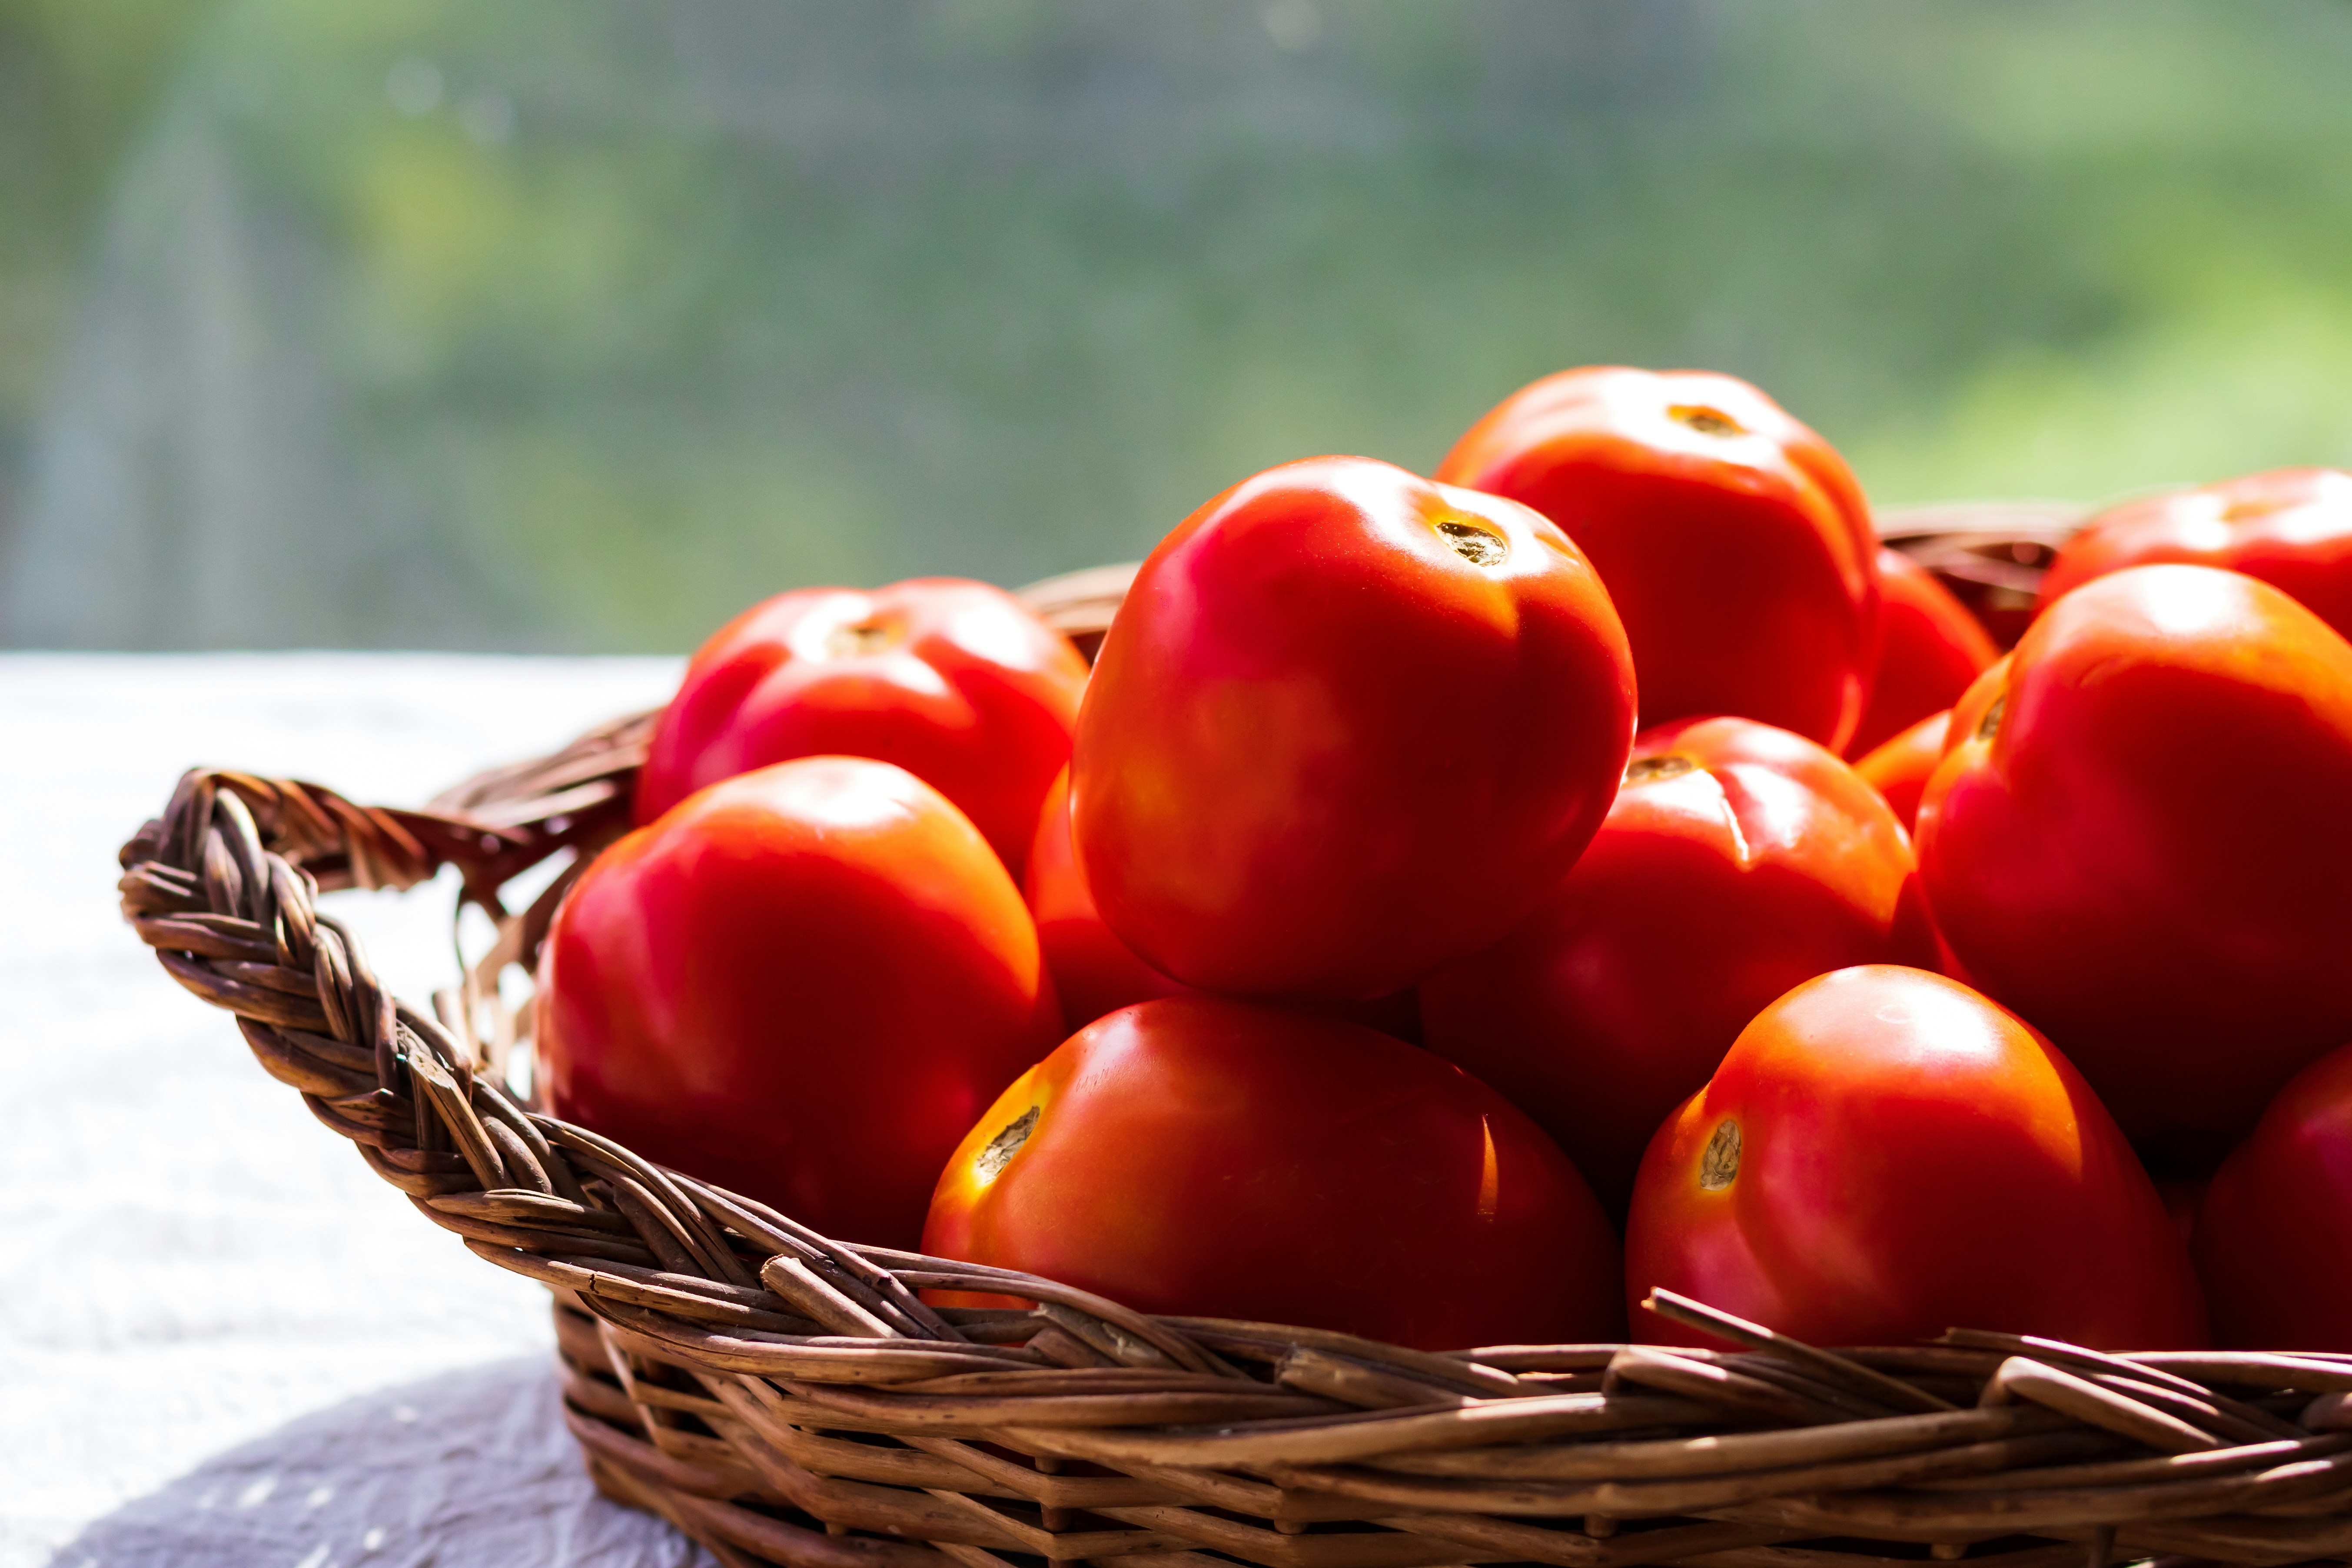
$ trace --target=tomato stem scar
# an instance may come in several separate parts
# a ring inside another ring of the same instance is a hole
[[[1678,776],[1696,770],[1698,765],[1692,758],[1679,754],[1666,754],[1633,759],[1627,765],[1623,776],[1623,784],[1630,785]]]
[[[1667,408],[1668,416],[1690,428],[1704,434],[1720,437],[1744,435],[1748,433],[1738,422],[1718,410],[1707,406],[1677,405]]]
[[[1699,1175],[1700,1185],[1706,1191],[1719,1191],[1729,1187],[1738,1174],[1741,1157],[1741,1135],[1736,1120],[1725,1119],[1715,1130],[1703,1152]]]
[[[836,626],[828,632],[824,640],[825,652],[832,658],[845,658],[875,653],[901,640],[902,627],[878,619]]]
[[[1433,526],[1451,548],[1475,565],[1489,566],[1501,564],[1507,557],[1508,550],[1506,542],[1485,528],[1450,519],[1437,521]]]
[[[992,1182],[1026,1142],[1038,1122],[1041,1108],[1032,1105],[1019,1117],[998,1132],[975,1158],[973,1167],[976,1177],[982,1183]]]

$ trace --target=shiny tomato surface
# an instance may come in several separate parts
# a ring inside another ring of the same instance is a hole
[[[2191,1248],[2211,1307],[2216,1343],[2229,1348],[2352,1352],[2352,1045],[2326,1053],[2291,1079],[2264,1112],[2250,1138],[2223,1162],[2199,1209]]]
[[[1634,705],[1631,661],[1615,613],[1588,563],[1556,527],[1517,504],[1435,484],[1371,459],[1325,457],[1271,469],[1213,499],[1161,542],[1141,568],[1105,640],[1079,720],[1071,774],[1074,836],[1088,885],[1109,928],[1155,969],[1200,987],[1252,995],[1344,1000],[1387,995],[1503,935],[1570,866],[1605,815],[1631,744]]]
[[[1072,1031],[1118,1008],[1151,998],[1185,993],[1192,989],[1150,967],[1121,942],[1101,920],[1076,858],[1069,819],[1067,769],[1055,779],[1045,797],[1027,865],[1024,890],[1045,960],[1061,1000],[1067,1026]]]
[[[1563,372],[1524,387],[1480,419],[1436,469],[1439,480],[1521,500],[1557,522],[1592,562],[1622,618],[1638,675],[1643,728],[1689,716],[1734,714],[1776,724],[1842,751],[1862,719],[1875,643],[1878,595],[1875,535],[1860,486],[1833,448],[1751,384],[1719,374],[1597,367]]]
[[[1019,879],[1045,790],[1067,760],[1070,736],[1088,670],[1070,643],[993,585],[955,579],[916,579],[871,592],[824,587],[789,592],[752,607],[713,636],[694,657],[678,692],[660,717],[636,789],[635,821],[646,825],[698,788],[754,768],[800,756],[832,752],[893,762],[930,784],[970,817]]]
[[[1193,994],[1195,990],[1161,973],[1135,955],[1101,920],[1076,859],[1069,820],[1066,769],[1048,792],[1029,862],[1024,892],[1038,929],[1041,946],[1063,1005],[1066,1026],[1071,1031],[1122,1006],[1158,996]],[[1422,1043],[1417,995],[1411,989],[1368,1000],[1308,1000],[1295,1004],[1300,1010],[1369,1026],[1415,1044]]]
[[[820,756],[755,770],[708,788],[602,853],[563,900],[541,953],[537,1045],[551,1109],[650,1158],[772,1204],[826,1234],[861,1242],[906,1247],[918,1239],[934,1173],[981,1110],[1060,1038],[1060,1014],[1021,894],[973,826],[934,789],[897,766],[864,759]]]
[[[2352,646],[2279,590],[2241,574],[2197,565],[2132,567],[2092,582],[2057,600],[1956,707],[1946,754],[1922,795],[1916,839],[1935,923],[1974,983],[2043,1030],[2083,1072],[2132,1136],[2167,1163],[2218,1152],[2251,1129],[2265,1103],[2294,1071],[2352,1035]]]
[[[1930,715],[1948,710],[1979,674],[2000,656],[1985,626],[1928,571],[1897,551],[1881,547],[1877,554],[1882,595],[1877,651],[1870,699],[1859,728],[1843,751],[1848,758],[1861,758]]]
[[[1643,1163],[1626,1237],[1629,1300],[1661,1285],[1819,1345],[1907,1344],[1957,1326],[2038,1334],[2099,1348],[2199,1348],[2207,1342],[2205,1313],[2185,1247],[2147,1173],[2104,1108],[2063,1057],[2031,1027],[1957,981],[1916,970],[1879,964],[1811,979],[1757,1015],[1706,1085],[1660,1130]],[[1707,1343],[1695,1331],[1636,1310],[1634,1332],[1657,1342]]]
[[[1196,996],[1159,999],[1117,1012],[1079,1031],[1005,1092],[978,1122],[940,1173],[922,1245],[930,1254],[1041,1274],[1150,1312],[1206,1315],[1327,1328],[1423,1349],[1615,1339],[1622,1326],[1617,1239],[1575,1169],[1552,1143],[1492,1089],[1433,1055],[1357,1026],[1227,999]]]
[[[2238,571],[2276,585],[2347,637],[2352,637],[2352,473],[2321,468],[2267,471],[2201,488],[2145,497],[2105,510],[2086,521],[2061,550],[2041,586],[2045,605],[2081,584],[2127,566],[2164,563],[2202,564]]]
[[[1853,763],[1854,772],[1879,793],[1908,830],[1915,826],[1920,795],[1942,758],[1951,715],[1949,709],[1927,716],[1889,739]]]
[[[1750,720],[1718,718],[1670,723],[1638,736],[1623,785],[1599,835],[1549,901],[1498,944],[1423,982],[1421,1010],[1428,1044],[1503,1093],[1562,1145],[1613,1215],[1622,1218],[1650,1136],[1675,1105],[1704,1085],[1743,1027],[1766,1005],[1808,977],[1863,963],[1933,961],[1915,889],[1916,865],[1906,836],[1886,804],[1840,759],[1805,738]]]

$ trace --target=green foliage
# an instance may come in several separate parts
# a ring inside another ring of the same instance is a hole
[[[123,180],[84,299],[86,352],[56,359],[58,292],[25,294],[41,330],[0,340],[0,385],[57,384],[33,512],[0,585],[0,636],[22,642],[450,644],[454,647],[683,647],[751,599],[794,584],[954,572],[1011,582],[1139,552],[1202,500],[1263,466],[1318,451],[1361,451],[1426,469],[1468,421],[1521,382],[1572,363],[1695,363],[1750,376],[1842,445],[1882,503],[1997,494],[2098,495],[2289,462],[2352,463],[2352,6],[2332,0],[2222,6],[2183,0],[235,0],[202,27]],[[57,81],[92,83],[71,146],[112,148],[193,8],[106,0],[116,23],[71,32],[77,0],[0,0],[0,38],[56,37]],[[48,183],[0,182],[0,230],[40,228],[49,254],[83,256],[101,154],[24,154],[13,123],[1,144]]]

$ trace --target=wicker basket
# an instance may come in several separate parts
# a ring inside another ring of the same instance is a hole
[[[1722,1353],[1612,1345],[1495,1348],[1434,1355],[1297,1327],[1147,1315],[1046,1280],[834,1239],[520,1105],[503,1087],[517,1020],[497,1002],[499,974],[531,959],[571,873],[513,911],[500,890],[565,850],[574,869],[621,830],[650,714],[599,729],[554,756],[475,778],[419,812],[363,807],[319,786],[220,772],[193,773],[121,854],[126,914],[176,980],[234,1014],[254,1055],[428,1218],[489,1261],[553,1291],[568,1421],[605,1494],[664,1516],[728,1564],[834,1568],[1121,1559],[1132,1568],[1205,1568],[1223,1559],[1285,1568],[1401,1568],[1513,1561],[1593,1568],[1682,1562],[1714,1568],[1825,1568],[1969,1554],[2017,1568],[2161,1555],[2276,1564],[2352,1553],[2352,1358],[2211,1353],[2117,1356],[1990,1332],[1956,1331],[1934,1345],[1823,1352],[1673,1297],[1652,1305],[1742,1348]],[[387,994],[346,930],[317,905],[322,889],[412,886],[448,864],[499,929],[495,949],[425,1010]],[[1894,516],[1885,531],[1994,613],[2016,610],[2066,521],[2062,511]],[[1106,625],[1132,569],[1108,568],[1037,585],[1029,601],[1083,645]],[[1013,1296],[1034,1310],[933,1310],[917,1294],[930,1286]]]

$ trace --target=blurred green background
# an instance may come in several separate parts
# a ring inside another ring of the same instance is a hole
[[[2098,497],[2288,463],[2352,464],[2352,0],[0,0],[0,641],[20,646],[686,648],[741,605],[788,585],[952,572],[1008,583],[1137,554],[1211,492],[1276,460],[1337,449],[1429,468],[1467,422],[1520,383],[1578,362],[1710,366],[1750,377],[1843,447],[1880,505],[1978,496]]]

